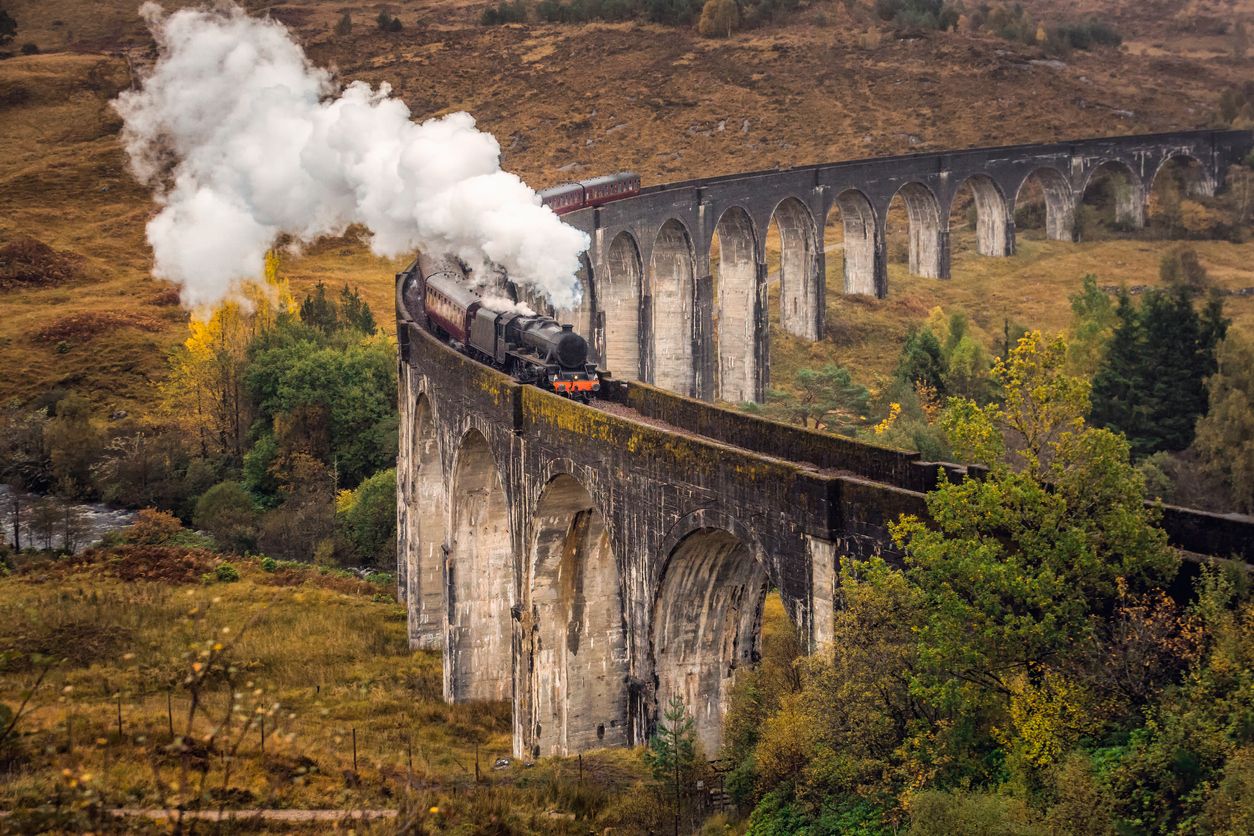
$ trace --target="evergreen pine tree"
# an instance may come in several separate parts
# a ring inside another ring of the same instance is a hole
[[[939,341],[931,329],[925,327],[909,334],[903,347],[896,374],[897,378],[912,384],[922,383],[936,392],[938,397],[946,394],[944,378],[946,369],[942,350]]]
[[[1126,293],[1121,293],[1116,311],[1117,324],[1105,357],[1093,380],[1092,417],[1093,423],[1125,433],[1134,455],[1140,458],[1161,450],[1181,450],[1192,444],[1195,423],[1207,410],[1206,378],[1214,372],[1216,347],[1228,329],[1220,298],[1213,295],[1200,316],[1193,306],[1194,291],[1182,283],[1167,291],[1149,290],[1138,309]]]
[[[302,302],[300,308],[300,318],[303,323],[328,335],[338,329],[338,310],[335,301],[327,297],[325,285],[320,281],[316,286],[313,294],[307,296]]]
[[[1091,396],[1091,420],[1095,425],[1120,430],[1132,441],[1134,436],[1139,434],[1139,422],[1135,420],[1135,405],[1142,385],[1140,359],[1144,341],[1139,314],[1126,290],[1121,288],[1115,311],[1115,327],[1108,344],[1106,354],[1093,380]]]
[[[340,311],[339,317],[343,327],[359,331],[368,335],[374,333],[377,326],[371,310],[355,289],[350,289],[346,283],[341,291],[339,307]]]
[[[1144,413],[1145,424],[1136,438],[1129,436],[1135,456],[1143,456],[1162,450],[1182,450],[1192,442],[1195,421],[1205,411],[1206,399],[1204,384],[1201,325],[1188,291],[1179,287],[1168,293],[1153,291],[1147,294],[1141,306],[1140,316],[1144,334],[1144,344],[1140,360],[1142,387],[1135,394]]]
[[[656,780],[665,787],[672,801],[676,834],[680,832],[682,815],[683,798],[694,779],[696,764],[696,738],[693,718],[688,712],[682,699],[672,695],[656,732],[651,738],[645,753],[645,762],[650,768]]]

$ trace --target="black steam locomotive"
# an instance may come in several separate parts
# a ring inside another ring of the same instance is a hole
[[[465,268],[455,259],[420,255],[403,276],[401,290],[403,303],[410,316],[459,351],[508,373],[520,382],[533,384],[565,396],[587,401],[600,389],[600,375],[594,362],[590,362],[587,340],[573,332],[572,325],[562,325],[549,317],[491,310],[479,295],[468,287]]]

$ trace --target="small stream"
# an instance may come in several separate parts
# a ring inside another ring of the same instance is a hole
[[[106,533],[128,526],[134,522],[136,515],[133,511],[115,508],[99,503],[68,502],[59,498],[19,492],[17,496],[21,510],[21,543],[23,547],[62,549],[66,541],[67,527],[74,553],[78,553],[99,542]],[[0,484],[0,530],[4,542],[11,546],[14,542],[14,513],[12,488]]]

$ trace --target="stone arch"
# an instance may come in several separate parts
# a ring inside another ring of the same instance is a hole
[[[723,212],[714,229],[718,240],[718,260],[712,271],[716,273],[714,320],[717,367],[717,398],[737,403],[757,400],[758,381],[757,342],[758,338],[759,292],[758,258],[753,223],[747,212],[742,207],[732,207]]]
[[[804,203],[795,197],[787,197],[776,206],[772,214],[772,222],[776,224],[780,237],[779,298],[780,326],[789,333],[810,340],[820,339],[821,305],[821,285],[823,277],[819,275],[817,242],[818,236],[813,217]]]
[[[411,647],[439,648],[446,613],[444,571],[445,523],[445,485],[441,455],[432,402],[424,390],[408,394],[413,409],[408,418],[402,446],[400,483],[401,503],[398,513],[404,515],[404,525],[398,524],[398,535],[406,568],[409,636]]]
[[[454,701],[509,699],[512,689],[511,605],[513,601],[514,575],[509,508],[497,465],[486,438],[478,429],[470,429],[462,439],[453,470],[452,488],[450,494],[452,527],[446,565],[449,606],[448,647],[445,655],[447,696]]]
[[[1068,180],[1061,172],[1051,167],[1040,167],[1029,173],[1016,189],[1015,206],[1019,207],[1026,186],[1031,182],[1037,183],[1041,189],[1045,208],[1045,225],[1046,237],[1051,240],[1073,241],[1075,229],[1075,196]]]
[[[1080,191],[1080,201],[1084,200],[1096,180],[1106,177],[1110,178],[1115,188],[1115,222],[1135,229],[1143,227],[1145,222],[1145,189],[1142,181],[1134,169],[1125,162],[1113,159],[1104,161],[1092,168],[1085,178],[1083,187]]]
[[[983,174],[972,174],[959,184],[951,199],[948,216],[952,215],[953,207],[964,188],[970,188],[976,212],[976,250],[981,256],[1004,257],[1014,253],[1014,241],[1007,202],[1000,188],[992,178]]]
[[[912,274],[928,278],[948,278],[948,256],[945,249],[939,202],[929,187],[920,182],[908,182],[899,188],[894,197],[900,196],[905,206],[908,219],[909,235],[909,270]]]
[[[693,717],[696,733],[708,758],[717,756],[721,745],[721,727],[737,669],[756,660],[762,608],[768,585],[768,574],[744,540],[723,528],[695,528],[675,544],[667,557],[653,611],[652,649],[657,685],[657,709],[661,714],[672,696],[680,696]]]
[[[531,724],[523,730],[531,756],[562,755],[597,747],[625,745],[628,741],[627,724],[620,719],[627,715],[627,647],[617,563],[606,522],[586,488],[569,474],[558,474],[545,487],[534,513],[530,563],[529,605],[524,626],[530,659],[528,691],[531,699]]]
[[[682,222],[673,218],[666,221],[659,230],[652,249],[649,270],[649,293],[652,301],[653,381],[656,385],[689,396],[693,394],[695,382],[693,348],[694,320],[694,258],[689,232]]]
[[[1215,192],[1215,183],[1208,168],[1199,158],[1188,152],[1180,151],[1165,156],[1158,164],[1149,180],[1149,191],[1153,192],[1161,174],[1166,170],[1176,167],[1182,172],[1185,188],[1185,194],[1190,197],[1213,196]]]
[[[868,197],[858,189],[848,189],[838,195],[833,203],[832,211],[838,212],[843,228],[843,285],[845,294],[880,296],[882,292],[877,279],[876,260],[877,224],[873,207]]]
[[[598,300],[604,319],[605,366],[617,377],[637,379],[642,376],[641,361],[641,325],[640,316],[643,270],[639,247],[631,234],[623,231],[614,238],[607,253],[605,277]]]

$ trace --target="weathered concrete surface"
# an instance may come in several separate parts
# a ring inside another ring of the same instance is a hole
[[[1046,200],[1046,235],[1055,240],[1073,240],[1076,208],[1099,174],[1114,177],[1118,220],[1130,226],[1144,225],[1146,199],[1155,179],[1171,161],[1187,161],[1186,184],[1189,193],[1210,194],[1222,185],[1226,169],[1254,148],[1254,134],[1249,131],[1198,131],[908,155],[749,173],[649,187],[638,196],[563,216],[566,221],[590,233],[588,310],[578,312],[577,328],[592,340],[616,377],[644,380],[687,395],[734,400],[751,392],[759,400],[768,385],[766,306],[756,303],[752,328],[745,318],[749,299],[766,299],[765,238],[774,222],[781,235],[780,324],[789,333],[816,340],[825,332],[824,231],[828,219],[839,213],[844,240],[844,292],[887,296],[885,219],[895,196],[905,204],[909,226],[909,266],[916,275],[945,279],[950,275],[949,214],[963,188],[972,190],[977,213],[977,251],[988,256],[1006,256],[1015,252],[1014,208],[1028,182],[1039,183]],[[711,271],[711,251],[716,234],[721,258]],[[754,350],[743,350],[743,339],[752,332]],[[757,286],[753,294],[745,287],[751,273]],[[635,292],[637,305],[624,297]],[[746,257],[757,263],[751,272]]]

